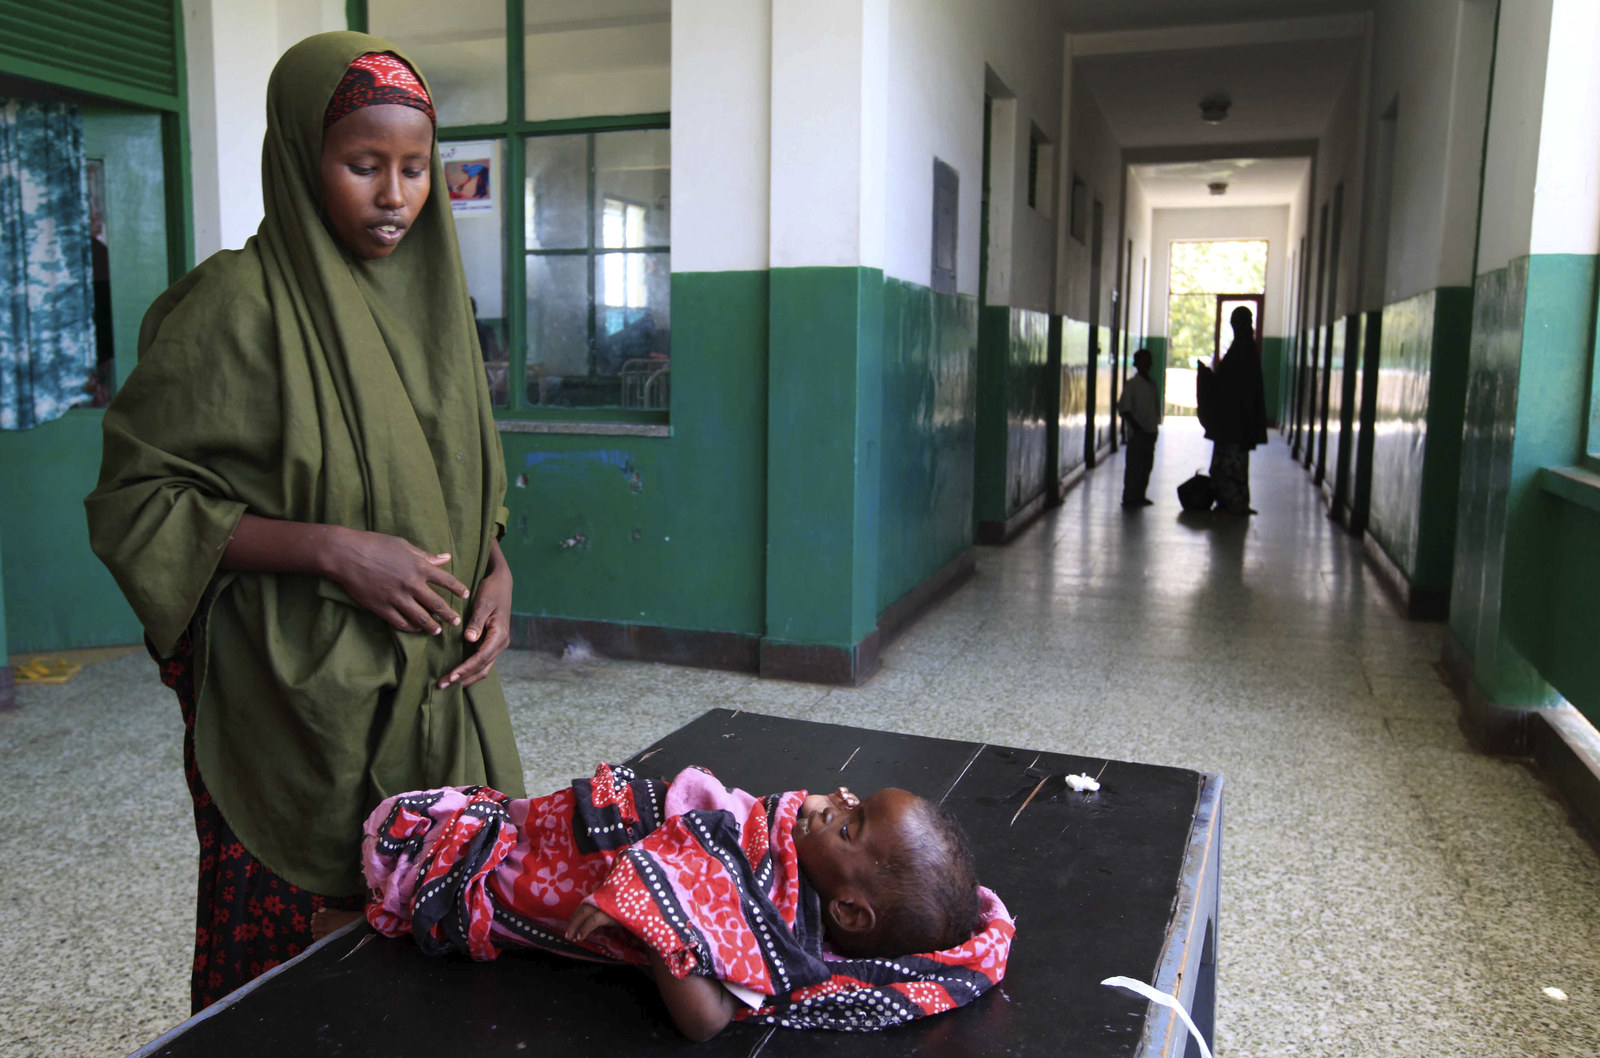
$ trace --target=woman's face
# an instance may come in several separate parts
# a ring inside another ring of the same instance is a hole
[[[425,112],[399,104],[359,108],[335,122],[324,133],[320,168],[324,208],[328,223],[337,238],[357,257],[371,259],[387,257],[397,247],[426,203],[430,190],[430,168],[434,129]]]

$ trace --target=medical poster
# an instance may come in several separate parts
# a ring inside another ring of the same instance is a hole
[[[494,207],[492,171],[496,145],[494,141],[442,142],[439,147],[453,212],[460,214],[492,211]]]

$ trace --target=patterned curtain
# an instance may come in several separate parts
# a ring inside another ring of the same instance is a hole
[[[0,99],[0,429],[26,429],[57,418],[69,408],[90,400],[96,364],[89,214],[81,115],[75,105]]]

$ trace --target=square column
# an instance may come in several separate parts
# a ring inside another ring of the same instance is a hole
[[[762,675],[857,684],[877,668],[879,478],[881,470],[885,125],[887,50],[887,0],[773,0],[768,398],[766,629],[761,652]]]

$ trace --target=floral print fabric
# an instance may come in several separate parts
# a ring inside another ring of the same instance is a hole
[[[246,983],[292,957],[311,943],[310,919],[323,906],[356,911],[365,903],[361,897],[330,898],[298,888],[269,870],[245,849],[221,816],[201,778],[194,756],[195,697],[191,642],[185,635],[172,657],[163,660],[151,652],[160,667],[162,681],[177,694],[184,722],[184,768],[193,802],[200,860],[194,957],[191,975],[191,1012],[196,1013]]]

